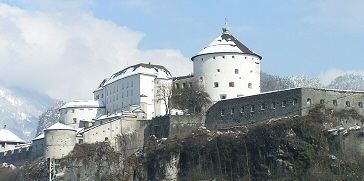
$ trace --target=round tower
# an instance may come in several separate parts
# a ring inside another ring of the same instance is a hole
[[[45,158],[60,159],[67,155],[68,153],[72,151],[76,143],[76,130],[71,127],[70,127],[59,122],[44,130],[45,138]]]
[[[260,93],[260,65],[262,57],[252,51],[230,34],[228,26],[224,25],[222,34],[196,55],[191,58],[193,62],[194,72],[194,76],[200,79],[206,91],[210,96],[213,102],[219,101],[220,100],[252,95]]]

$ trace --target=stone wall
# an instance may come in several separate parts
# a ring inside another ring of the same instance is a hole
[[[280,117],[284,116],[301,115],[300,108],[301,110],[301,89],[290,89],[292,90],[279,91],[264,93],[256,95],[232,99],[224,100],[218,102],[211,107],[207,112],[206,120],[206,124],[207,128],[212,129],[222,128],[227,127],[244,124],[248,124],[256,121]]]
[[[268,119],[299,115],[300,116],[307,115],[309,111],[317,105],[323,105],[327,108],[337,111],[344,110],[356,110],[360,115],[364,115],[363,103],[364,101],[364,92],[332,90],[309,88],[298,88],[279,91],[269,92],[256,95],[220,101],[215,104],[208,110],[206,126],[210,129],[215,129],[229,127],[237,125],[248,124],[254,122]]]
[[[170,116],[157,117],[153,118],[150,122],[145,131],[145,138],[147,138],[152,135],[154,135],[158,138],[182,138],[191,133],[198,128],[202,126],[205,126],[205,116],[203,115],[168,115]]]
[[[32,146],[30,145],[25,145],[27,146],[17,148],[13,150],[9,150],[4,152],[0,152],[0,163],[7,163],[15,165],[21,165],[27,161],[31,158],[31,152]]]

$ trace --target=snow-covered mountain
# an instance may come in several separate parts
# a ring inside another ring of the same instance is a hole
[[[55,123],[59,121],[58,120],[60,116],[59,108],[60,108],[66,103],[62,101],[57,101],[54,105],[46,110],[39,118],[39,122],[36,133],[38,135],[45,129],[49,127]]]
[[[359,90],[363,91],[364,89],[364,75],[360,74],[347,74],[340,76],[333,80],[328,86],[329,88],[334,89],[353,90]]]
[[[302,87],[311,87],[316,88],[323,87],[323,86],[318,79],[312,79],[305,76],[285,76],[287,77],[282,76],[272,75],[265,73],[261,72],[261,91],[264,92],[287,89],[291,88]]]
[[[36,131],[38,123],[38,119],[41,114],[49,107],[54,104],[54,100],[46,95],[31,91],[15,88],[7,87],[0,83],[0,125],[2,128],[5,124],[9,129],[21,138],[25,140],[29,140],[34,138]]]

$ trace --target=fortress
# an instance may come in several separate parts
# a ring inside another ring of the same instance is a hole
[[[364,92],[354,91],[331,90],[308,88],[298,88],[264,93],[260,92],[260,69],[262,57],[252,51],[230,34],[229,28],[225,26],[221,35],[190,59],[193,61],[193,75],[178,77],[174,77],[163,65],[139,64],[128,67],[103,80],[93,92],[95,100],[69,102],[60,108],[60,117],[59,122],[44,130],[44,133],[33,139],[31,143],[26,143],[5,129],[0,130],[0,161],[15,164],[20,164],[26,160],[49,159],[57,160],[62,158],[72,151],[76,144],[102,142],[107,141],[117,150],[127,150],[127,154],[131,154],[143,147],[145,138],[154,135],[158,138],[180,137],[187,134],[201,126],[206,126],[210,129],[216,129],[250,123],[262,120],[290,116],[299,116],[306,115],[309,109],[318,104],[323,104],[336,110],[347,109],[355,109],[360,114],[364,116],[363,102],[364,98]],[[163,94],[163,88],[171,88],[182,89],[194,86],[202,87],[209,95],[213,104],[203,116],[191,115],[181,115],[182,111],[169,112],[167,107],[168,101]],[[122,145],[117,139],[121,137],[126,139]]]

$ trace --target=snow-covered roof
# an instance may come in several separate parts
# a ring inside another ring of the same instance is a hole
[[[260,58],[262,57],[252,51],[230,34],[226,28],[223,28],[223,34],[218,37],[206,47],[199,52],[198,54],[191,58],[192,60],[196,57],[202,55],[216,53],[231,53],[248,54],[256,56]]]
[[[75,101],[69,102],[62,106],[60,109],[71,108],[97,108],[104,107],[103,103],[101,101],[89,100],[87,101]]]
[[[19,138],[19,137],[9,130],[4,128],[0,130],[0,142],[15,143],[25,143],[25,141]]]
[[[53,130],[72,130],[76,131],[75,129],[71,127],[66,125],[59,122],[56,123],[49,127],[50,128],[45,129],[46,131]]]
[[[44,137],[44,133],[43,133],[39,135],[33,139],[33,141],[43,139]]]
[[[126,68],[112,75],[109,79],[99,85],[103,86],[109,84],[126,77],[133,75],[139,74],[143,74],[155,76],[158,78],[165,79],[170,79],[172,78],[171,74],[164,66],[160,65],[147,64],[141,63],[142,64],[137,64]],[[100,88],[100,86],[99,87],[95,90],[99,90]]]

